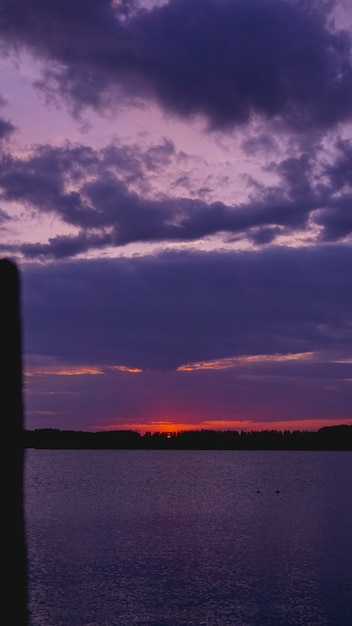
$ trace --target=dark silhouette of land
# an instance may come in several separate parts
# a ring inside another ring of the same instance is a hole
[[[2,471],[4,492],[2,500],[3,508],[2,520],[3,524],[2,538],[3,544],[2,612],[4,620],[17,626],[24,626],[27,622],[27,570],[23,507],[23,417],[22,384],[20,298],[20,283],[18,270],[12,262],[5,259],[0,261],[0,285],[1,295],[0,318],[0,341],[1,349],[0,364],[2,428],[6,447],[3,453]]]
[[[120,430],[97,432],[91,432],[50,429],[27,430],[23,432],[23,442],[24,448],[61,449],[127,449],[204,450],[331,450],[352,451],[352,425],[341,425],[321,428],[317,431],[285,431],[269,430],[245,432],[232,430],[220,431],[211,430],[181,431],[173,433],[163,433],[159,432],[142,435],[135,431],[127,430]]]

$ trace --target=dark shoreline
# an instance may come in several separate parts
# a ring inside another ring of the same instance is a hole
[[[233,430],[219,431],[212,430],[182,431],[171,433],[154,432],[142,435],[136,431],[122,430],[92,432],[49,429],[23,430],[23,447],[41,449],[126,449],[205,450],[311,450],[352,451],[352,425],[340,425],[321,428],[317,431],[282,431],[272,430],[241,432]]]

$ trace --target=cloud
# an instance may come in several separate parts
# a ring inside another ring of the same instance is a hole
[[[273,165],[273,169],[281,176],[285,191],[296,206],[299,206],[302,212],[309,211],[311,222],[320,228],[320,239],[324,241],[336,241],[352,235],[352,189],[351,185],[352,155],[352,142],[348,140],[337,140],[334,146],[334,153],[331,160],[326,159],[322,146],[316,148],[297,157],[291,157],[278,164]]]
[[[8,120],[6,120],[2,118],[0,118],[0,140],[8,138],[15,130],[15,128],[13,124]]]
[[[329,159],[320,145],[265,167],[278,177],[278,183],[267,185],[253,183],[252,194],[240,204],[229,205],[222,202],[209,203],[200,198],[175,197],[155,191],[149,178],[150,170],[162,171],[163,167],[173,167],[177,156],[173,143],[164,139],[162,143],[142,149],[135,146],[109,145],[99,150],[79,144],[66,144],[60,147],[41,145],[21,157],[4,153],[0,158],[0,196],[2,201],[20,203],[40,214],[53,214],[72,229],[71,234],[57,234],[48,238],[48,242],[28,243],[24,242],[16,247],[25,257],[58,258],[71,257],[90,251],[140,242],[190,242],[216,235],[223,237],[248,240],[259,246],[269,245],[279,237],[305,231],[312,241],[332,241],[343,240],[352,234],[352,194],[351,190],[352,142],[339,139],[330,149]]]
[[[99,234],[87,235],[84,231],[76,235],[66,235],[56,236],[49,239],[48,243],[24,243],[19,246],[13,246],[9,248],[14,252],[20,252],[28,259],[43,259],[47,258],[56,259],[71,258],[94,249],[104,248],[113,243],[111,236],[109,234],[103,235]]]
[[[333,163],[331,163],[326,167],[325,174],[328,180],[326,187],[328,184],[331,201],[322,206],[316,217],[316,221],[322,228],[322,239],[326,241],[336,241],[348,234],[352,233],[352,142],[345,140],[337,140],[336,145],[337,155]]]
[[[110,246],[121,246],[135,242],[192,241],[219,233],[242,233],[258,242],[271,240],[278,231],[276,227],[280,226],[289,230],[305,226],[310,210],[317,206],[312,198],[299,205],[281,191],[269,189],[260,197],[238,206],[228,206],[221,202],[208,203],[200,199],[163,197],[149,198],[136,192],[128,183],[128,176],[123,179],[120,165],[121,153],[112,147],[99,151],[83,147],[73,147],[57,148],[49,146],[40,146],[26,158],[21,159],[7,155],[2,159],[0,177],[1,198],[8,202],[20,202],[40,213],[53,213],[65,223],[80,230],[77,234],[51,237],[48,243],[24,244],[20,247],[22,253],[32,257],[38,255],[56,258],[71,256],[95,248]],[[151,148],[144,157],[148,168]],[[143,176],[140,169],[138,175]]]
[[[185,118],[201,115],[208,121],[209,129],[224,129],[248,122],[255,116],[282,122],[291,129],[308,131],[314,128],[326,129],[351,118],[352,86],[351,38],[349,32],[335,29],[332,18],[335,3],[309,0],[173,0],[147,10],[140,10],[135,2],[112,3],[108,0],[92,1],[58,2],[1,0],[1,34],[4,44],[29,51],[45,65],[41,88],[50,96],[67,98],[76,113],[88,106],[102,111],[111,106],[121,107],[121,102],[135,103],[147,100],[157,102],[165,110]]]
[[[7,120],[1,117],[0,118],[0,142],[3,140],[7,139],[13,134],[16,129],[15,127],[10,120]],[[6,99],[0,94],[0,108],[6,105],[7,103]]]
[[[58,262],[46,265],[29,264],[23,267],[23,294],[25,329],[25,353],[52,356],[66,364],[101,366],[123,365],[127,368],[173,370],[185,364],[231,358],[237,356],[290,354],[321,351],[334,352],[334,359],[350,354],[352,346],[352,294],[351,287],[352,247],[340,245],[298,249],[273,248],[254,252],[165,253],[142,257]],[[270,365],[280,367],[280,362]]]
[[[0,224],[4,223],[5,222],[10,221],[11,219],[10,215],[0,207]]]

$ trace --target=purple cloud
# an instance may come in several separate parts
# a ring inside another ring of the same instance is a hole
[[[136,2],[127,2],[117,5],[108,1],[80,0],[60,2],[1,0],[1,35],[5,44],[26,49],[47,64],[41,84],[42,89],[68,99],[76,111],[87,106],[99,109],[118,104],[122,97],[131,102],[140,98],[155,100],[166,110],[182,117],[205,116],[210,128],[223,129],[248,122],[253,116],[282,121],[291,128],[308,131],[315,127],[324,129],[351,118],[352,86],[351,38],[348,31],[334,30],[330,17],[335,3],[303,0],[175,0],[148,10],[139,10]]]
[[[111,145],[99,150],[84,146],[67,144],[63,147],[39,146],[22,159],[5,153],[1,156],[0,197],[7,202],[20,202],[39,212],[55,214],[64,223],[77,229],[76,233],[51,237],[47,243],[22,243],[17,249],[27,257],[58,258],[69,257],[90,250],[141,242],[191,241],[216,235],[253,240],[256,245],[267,245],[279,235],[309,229],[309,223],[320,227],[320,239],[324,241],[342,240],[352,234],[352,222],[350,182],[352,165],[351,141],[336,142],[335,156],[328,164],[321,160],[319,147],[285,159],[268,167],[280,177],[281,184],[274,186],[258,186],[249,200],[238,205],[227,205],[221,202],[208,203],[201,199],[161,197],[147,197],[142,195],[143,187],[147,183],[148,172],[176,153],[173,144],[166,141],[144,151],[137,148]]]
[[[11,219],[8,213],[2,209],[0,207],[0,225],[6,222],[9,222]],[[6,247],[5,245],[4,247]]]
[[[25,353],[52,356],[65,363],[81,363],[106,366],[119,364],[142,369],[172,370],[185,363],[244,355],[327,351],[348,354],[352,347],[351,321],[352,301],[351,281],[352,247],[340,245],[300,249],[272,248],[256,252],[221,253],[166,253],[144,257],[74,261],[43,265],[30,264],[23,267],[23,298],[25,326]]]
[[[0,118],[0,140],[8,138],[14,131],[15,129],[14,125],[8,120],[6,120],[2,118]]]

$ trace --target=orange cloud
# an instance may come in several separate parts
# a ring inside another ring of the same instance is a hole
[[[106,372],[100,366],[75,366],[71,367],[52,365],[47,365],[45,366],[34,366],[26,369],[25,376],[31,377],[34,376],[74,376],[97,375],[101,375]],[[138,368],[132,368],[122,365],[117,365],[109,368],[109,370],[113,370],[130,373],[140,373],[143,371]]]
[[[111,369],[123,372],[132,373],[140,373],[144,370],[137,368],[130,368],[126,366],[120,365],[115,365],[117,366],[112,366]]]
[[[215,370],[227,369],[235,367],[238,365],[245,365],[253,363],[278,362],[282,362],[296,360],[311,360],[314,356],[314,352],[306,352],[302,353],[298,353],[259,355],[243,356],[197,362],[189,363],[178,367],[177,371]]]
[[[104,373],[102,369],[98,367],[76,366],[77,367],[56,366],[42,367],[38,366],[34,367],[25,370],[25,376],[31,377],[32,376],[48,376],[52,375],[61,376],[71,376],[94,375],[100,375]]]

